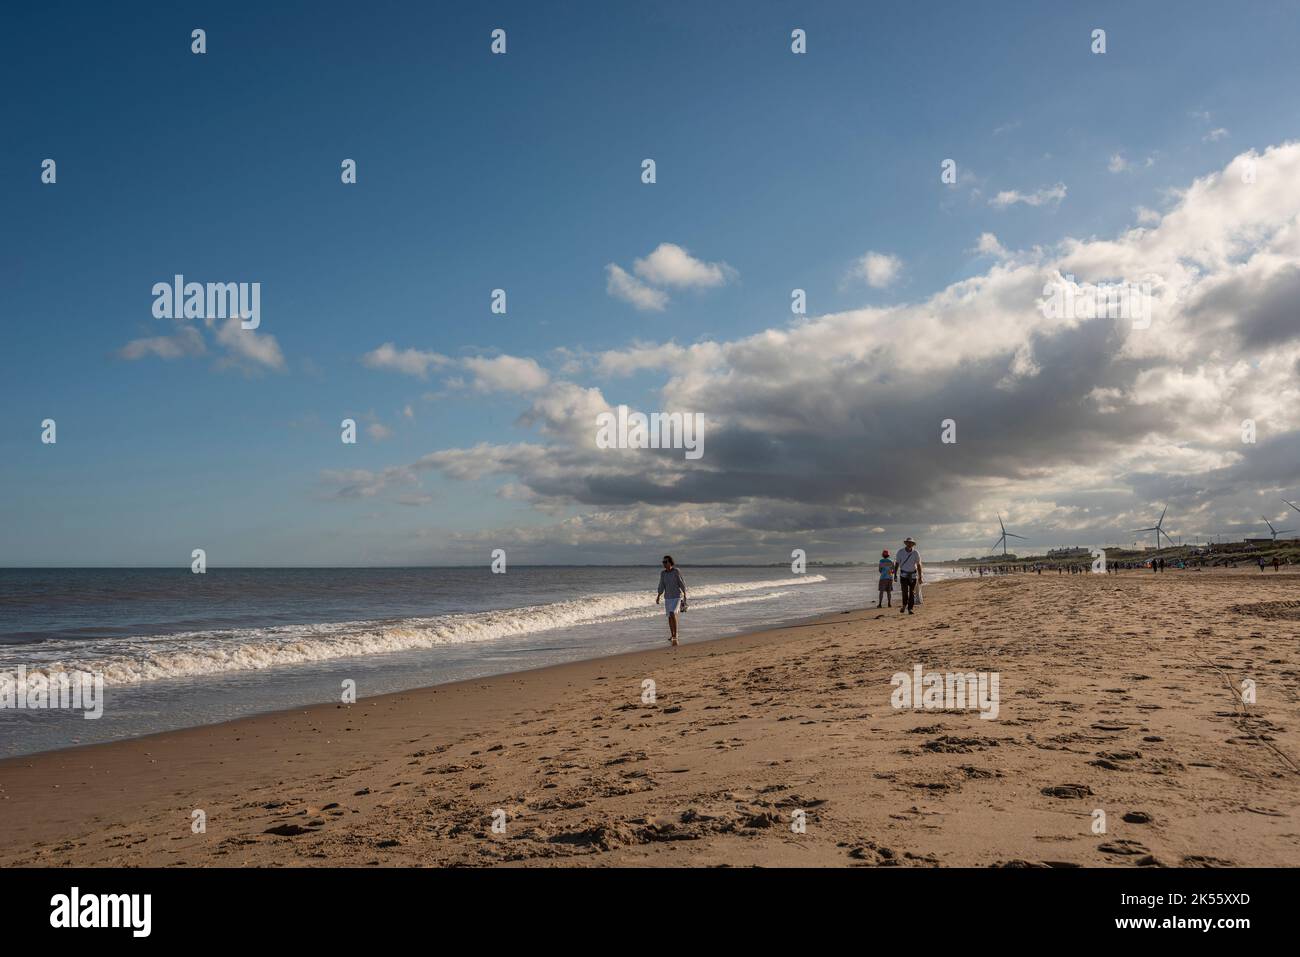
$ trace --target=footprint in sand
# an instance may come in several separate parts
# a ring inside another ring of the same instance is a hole
[[[289,823],[275,826],[262,831],[265,834],[280,836],[296,836],[309,833],[314,833],[313,827]]]
[[[1118,839],[1099,844],[1097,848],[1101,853],[1124,856],[1149,855],[1150,850],[1138,842],[1126,839]]]
[[[1065,784],[1041,788],[1041,794],[1064,799],[1079,799],[1093,794],[1092,788],[1083,784]]]
[[[861,860],[879,866],[898,866],[899,862],[896,853],[889,847],[878,845],[874,842],[868,841],[849,850],[848,856],[856,860]]]
[[[966,737],[949,735],[944,735],[938,738],[926,742],[921,746],[923,750],[938,753],[969,753],[999,746],[999,742],[995,739],[977,736],[970,736]]]

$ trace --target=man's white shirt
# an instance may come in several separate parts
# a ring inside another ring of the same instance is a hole
[[[917,567],[920,562],[919,551],[914,549],[909,552],[905,549],[898,553],[896,558],[897,566],[897,570],[899,574],[915,574]]]

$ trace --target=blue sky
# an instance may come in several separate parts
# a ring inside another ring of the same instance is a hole
[[[648,529],[673,527],[673,510],[549,537],[546,529],[591,513],[664,507],[655,495],[568,499],[533,476],[452,477],[440,466],[348,498],[330,476],[346,470],[379,475],[443,450],[564,440],[518,418],[540,399],[432,368],[423,378],[361,362],[383,343],[461,360],[517,355],[614,403],[667,408],[672,368],[611,379],[581,357],[648,343],[736,342],[791,325],[790,289],[807,289],[810,317],[918,303],[995,265],[975,248],[984,232],[1012,251],[1118,234],[1239,154],[1294,140],[1300,125],[1295,4],[896,4],[827,3],[503,4],[175,4],[119,8],[54,2],[9,13],[0,68],[7,92],[0,174],[6,348],[0,353],[2,564],[188,564],[190,549],[205,546],[212,564],[483,562],[493,541],[535,560],[624,560],[660,546]],[[1149,500],[1119,464],[1113,474],[1134,500],[1110,507],[1112,526],[1072,513],[1063,466],[1054,498],[1019,474],[965,476],[990,493],[973,498],[969,515],[938,515],[901,493],[855,519],[759,518],[761,493],[711,543],[707,557],[780,561],[787,543],[813,542],[825,558],[853,557],[871,535],[922,528],[959,554],[991,509],[1034,498],[1018,520],[1044,546],[1119,530]],[[129,341],[176,334],[177,321],[153,318],[151,285],[180,273],[195,281],[261,281],[263,333],[279,344],[281,367],[231,359],[208,329],[202,356],[123,358]],[[721,286],[674,289],[666,309],[645,312],[607,293],[607,265],[628,269],[664,242],[730,270]],[[875,288],[852,273],[868,250],[897,258],[893,281]],[[888,427],[848,437],[905,469],[897,438]],[[1060,184],[1065,196],[1038,205],[989,203],[1002,190],[1029,196]],[[1248,522],[1253,504],[1228,501],[1200,525]],[[1217,501],[1214,481],[1186,489],[1186,511]],[[355,447],[340,443],[338,421],[351,415],[364,431]],[[895,323],[893,335],[913,349],[938,348]],[[489,292],[507,289],[508,315],[490,314]],[[58,445],[40,444],[40,420],[58,421]],[[507,29],[508,54],[491,56],[489,33]],[[790,29],[807,30],[808,54],[790,53]],[[358,161],[358,184],[340,184],[342,159]],[[944,158],[957,160],[957,186],[938,182]],[[658,183],[640,183],[642,158],[656,159]],[[1107,53],[1089,52],[1092,28],[1107,30]],[[193,28],[207,30],[207,54],[189,52]],[[57,160],[57,184],[40,183],[40,162]],[[585,481],[577,464],[559,483]],[[697,495],[693,508],[724,508]],[[861,476],[868,497],[881,479]]]

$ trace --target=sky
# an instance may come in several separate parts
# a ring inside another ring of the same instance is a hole
[[[182,565],[201,547],[212,565],[483,564],[500,547],[517,563],[719,562],[866,560],[910,534],[932,558],[989,553],[1000,517],[1034,549],[1134,542],[1168,504],[1165,531],[1189,541],[1300,527],[1300,423],[1300,10],[1296,3],[655,3],[475,4],[193,3],[109,5],[50,2],[7,11],[0,43],[0,278],[5,349],[0,350],[0,565]],[[188,282],[260,282],[257,329],[218,318],[157,318],[153,288],[180,273]],[[704,451],[599,447],[596,417],[617,407],[703,416]],[[1151,291],[1149,320],[1044,315],[1044,290],[1067,284],[1125,283]]]

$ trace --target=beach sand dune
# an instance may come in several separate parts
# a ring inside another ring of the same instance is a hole
[[[916,616],[870,607],[795,627],[369,699],[350,707],[326,705],[147,738],[0,761],[0,862],[9,865],[307,865],[1298,866],[1300,857],[1300,574],[1188,572],[1062,576],[1051,574],[936,583]],[[998,672],[1001,705],[994,721],[972,710],[905,710],[891,706],[892,674],[926,672]],[[683,636],[696,639],[708,621],[686,615]],[[193,833],[193,811],[206,815],[206,832]]]

